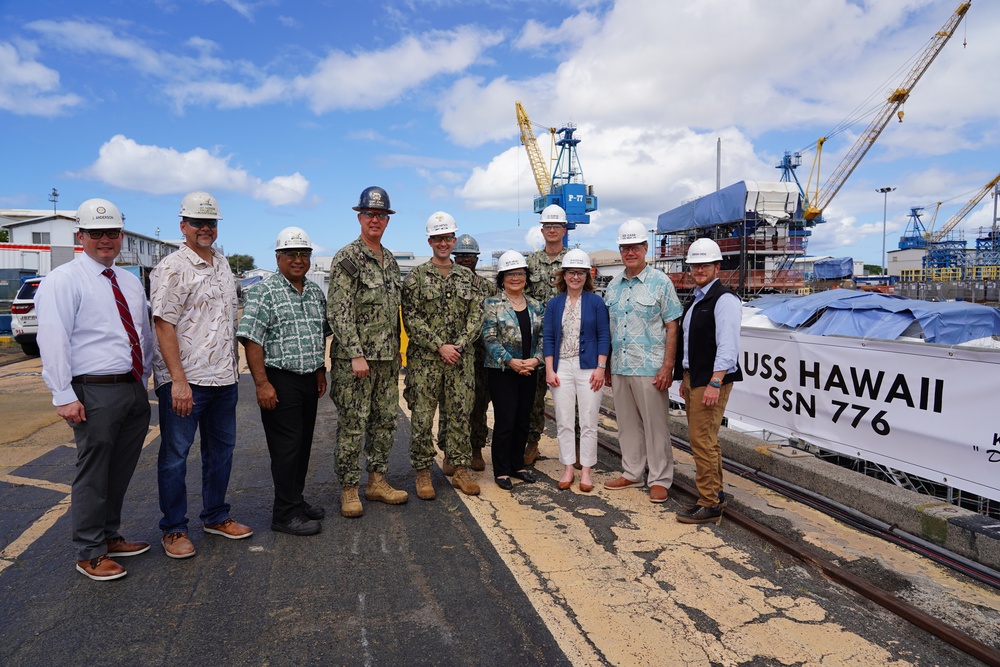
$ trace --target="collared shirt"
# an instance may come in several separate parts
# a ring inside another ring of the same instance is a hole
[[[186,245],[181,245],[180,249],[161,260],[151,275],[151,295],[152,315],[174,325],[184,372],[189,383],[201,386],[225,386],[238,382],[238,361],[235,336],[238,306],[235,281],[227,260],[218,250],[212,247],[212,262],[206,261]],[[171,382],[170,374],[157,345],[153,368],[156,386]]]
[[[666,341],[665,324],[680,317],[683,309],[672,283],[664,273],[648,265],[638,275],[629,279],[624,271],[610,283],[606,291],[605,300],[610,315],[612,356],[611,366],[613,374],[635,376],[654,376],[663,364]]]
[[[301,374],[311,373],[325,366],[325,339],[329,332],[326,310],[326,297],[319,286],[310,280],[304,278],[302,293],[283,275],[278,271],[250,289],[245,297],[243,311],[237,332],[237,338],[250,340],[263,348],[265,366]]]
[[[363,357],[367,360],[390,361],[399,359],[400,349],[400,305],[401,278],[398,264],[389,250],[382,246],[382,263],[360,237],[337,252],[331,264],[327,301],[328,317],[333,337],[330,356],[337,359],[348,359]]]
[[[35,298],[38,321],[37,339],[43,363],[43,378],[53,395],[53,406],[65,405],[79,400],[71,386],[72,377],[80,375],[117,375],[131,372],[132,367],[130,343],[117,307],[110,279],[101,274],[107,267],[83,253],[71,262],[53,269],[40,283]],[[143,383],[148,382],[153,358],[153,341],[143,288],[140,282],[132,273],[111,266],[128,306],[143,354]]]
[[[562,261],[569,249],[563,248],[555,257],[551,257],[542,249],[531,254],[525,259],[530,275],[529,283],[525,287],[525,293],[539,302],[544,309],[550,299],[557,293],[554,284],[556,271],[560,270]]]
[[[713,367],[714,371],[734,372],[737,368],[742,312],[742,303],[735,294],[727,293],[720,296],[713,309],[715,321],[716,355]],[[694,300],[684,317],[683,326],[685,332],[689,330],[692,307],[703,299],[717,279],[714,279],[703,288],[695,287],[693,291]],[[684,335],[683,368],[689,368],[688,343],[688,336]]]
[[[479,338],[482,322],[482,296],[475,284],[473,271],[454,262],[447,275],[442,275],[440,271],[432,262],[428,261],[412,270],[403,282],[402,296],[403,318],[408,337],[407,356],[430,359],[438,358],[438,348],[447,343],[461,347],[463,352],[472,352],[472,342]]]

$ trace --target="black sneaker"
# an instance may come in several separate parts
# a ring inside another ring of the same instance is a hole
[[[306,536],[318,534],[321,530],[321,525],[318,521],[306,518],[302,516],[296,516],[285,522],[272,521],[271,530],[298,536]]]
[[[302,511],[306,518],[313,520],[321,520],[325,518],[326,513],[324,507],[312,506],[307,503],[304,506]]]
[[[722,508],[717,506],[712,508],[702,506],[698,506],[696,510],[684,512],[677,515],[677,521],[681,523],[691,524],[712,523],[720,524],[723,512]]]

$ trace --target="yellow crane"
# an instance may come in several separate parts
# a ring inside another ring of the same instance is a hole
[[[827,137],[818,138],[814,161],[805,193],[807,200],[804,218],[809,221],[818,218],[877,139],[894,114],[902,121],[903,113],[900,108],[908,98],[914,87],[944,46],[949,41],[971,5],[971,1],[961,3],[945,24],[932,38],[904,79],[901,85],[890,93],[883,107],[850,149],[821,189],[819,185],[822,150]]]
[[[935,243],[940,242],[971,210],[977,206],[984,196],[994,188],[1000,180],[1000,173],[978,191],[976,195],[968,202],[953,216],[948,221],[939,231],[931,233],[930,242]]]
[[[515,101],[516,118],[520,129],[520,139],[526,150],[539,193],[543,196],[549,194],[551,190],[551,177],[545,161],[542,155],[532,128],[532,122],[520,101]],[[548,128],[551,136],[555,136],[556,128]]]

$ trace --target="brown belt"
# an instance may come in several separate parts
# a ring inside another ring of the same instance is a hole
[[[113,384],[131,382],[136,382],[131,372],[117,375],[79,375],[72,378],[72,383],[91,384]]]

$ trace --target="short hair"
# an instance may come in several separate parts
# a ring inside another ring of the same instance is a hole
[[[502,291],[504,287],[503,282],[504,278],[504,274],[508,271],[498,271],[496,277],[496,286]],[[526,282],[530,281],[531,275],[531,271],[526,265],[523,269],[526,275]],[[517,269],[509,269],[512,270],[519,270]]]
[[[565,269],[556,270],[554,286],[559,293],[566,293],[567,287],[564,275]],[[593,292],[594,290],[594,283],[591,271],[587,269],[583,290]]]

